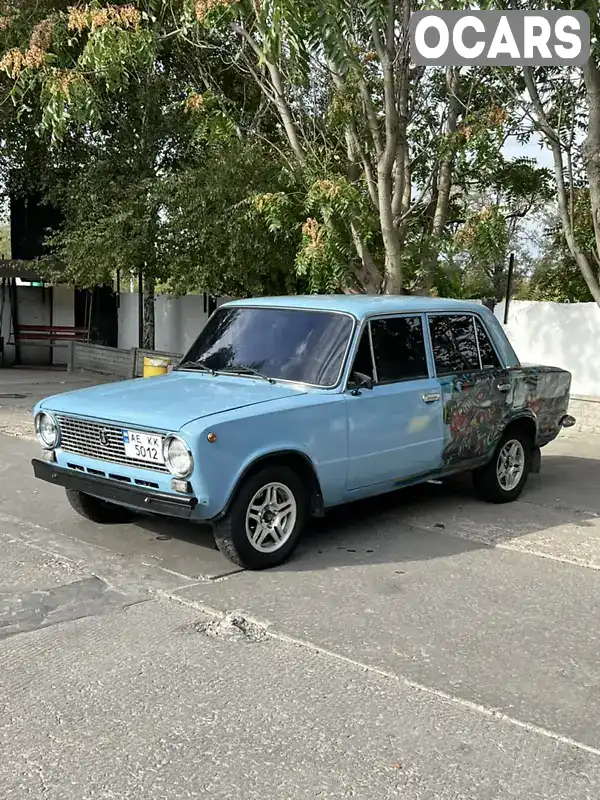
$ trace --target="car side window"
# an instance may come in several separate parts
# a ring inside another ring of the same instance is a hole
[[[353,381],[353,372],[359,372],[369,377],[374,381],[373,367],[373,363],[369,338],[369,331],[367,326],[362,333],[360,341],[356,353],[350,374],[350,381]]]
[[[433,352],[437,375],[441,376],[464,372],[475,371],[481,369],[472,315],[431,315],[429,319],[429,323]]]
[[[388,383],[411,379],[427,378],[429,377],[422,321],[420,317],[391,317],[371,321],[371,331],[378,383]]]
[[[502,367],[500,361],[491,341],[489,336],[482,323],[478,318],[475,318],[475,323],[480,352],[482,369],[493,369]]]

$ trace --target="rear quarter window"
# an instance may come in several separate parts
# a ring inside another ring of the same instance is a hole
[[[429,320],[429,325],[436,371],[437,376],[448,375],[479,370],[480,364],[477,341],[472,314],[464,315],[430,315]]]
[[[500,368],[501,364],[492,342],[480,319],[475,316],[475,324],[480,352],[482,369],[489,369]]]

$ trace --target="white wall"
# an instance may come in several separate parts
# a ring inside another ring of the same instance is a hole
[[[566,304],[546,302],[510,301],[509,316],[505,331],[522,363],[535,363],[564,368],[572,373],[571,394],[582,396],[600,397],[600,308],[594,303],[580,303]],[[495,314],[502,323],[504,318],[504,302],[495,307]]]
[[[74,290],[70,287],[62,285],[55,285],[52,290],[52,325],[61,326],[74,326]],[[64,365],[68,363],[68,347],[63,346],[53,348],[53,363]]]
[[[128,349],[139,346],[138,319],[138,293],[121,293],[119,298],[118,319],[118,348]]]
[[[204,310],[204,298],[200,295],[190,295],[179,297],[170,297],[166,295],[161,295],[156,298],[155,309],[155,349],[169,352],[184,353],[189,348],[208,319],[208,314]]]
[[[163,352],[183,353],[189,348],[208,319],[208,315],[204,310],[204,299],[202,295],[188,295],[180,297],[172,297],[168,295],[158,295],[155,299],[155,349]],[[118,346],[125,349],[138,346],[139,340],[138,315],[138,293],[121,293],[118,316],[119,332]],[[228,299],[220,297],[217,301],[217,307]]]

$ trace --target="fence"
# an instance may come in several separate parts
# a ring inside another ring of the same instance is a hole
[[[130,378],[141,377],[143,373],[143,362],[144,356],[161,356],[169,358],[174,362],[181,358],[181,354],[170,352],[145,350],[134,347],[126,349],[70,341],[68,367],[70,371],[84,370],[113,376],[126,379]]]
[[[600,432],[600,308],[594,303],[577,303],[569,304],[546,302],[510,301],[508,321],[504,329],[522,363],[535,363],[564,368],[572,373],[571,393],[572,397],[570,410],[577,419],[577,428],[584,432]],[[495,314],[503,323],[505,306],[503,302],[495,308]]]

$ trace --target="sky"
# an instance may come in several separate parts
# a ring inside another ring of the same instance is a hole
[[[551,151],[546,146],[542,146],[541,139],[538,135],[534,134],[531,139],[527,144],[522,144],[517,141],[516,137],[508,137],[507,141],[504,147],[504,152],[507,158],[529,158],[536,159],[541,167],[553,168],[553,164]]]
[[[533,134],[529,142],[525,144],[521,144],[515,137],[509,137],[504,147],[504,153],[507,158],[528,158],[535,159],[540,167],[545,167],[553,171],[553,159],[550,149],[542,144],[542,140],[539,135]],[[526,220],[523,222],[523,230],[526,236],[530,229],[533,232],[538,224],[536,219]],[[538,239],[532,236],[528,243],[528,249],[532,255],[538,254],[539,248]]]

